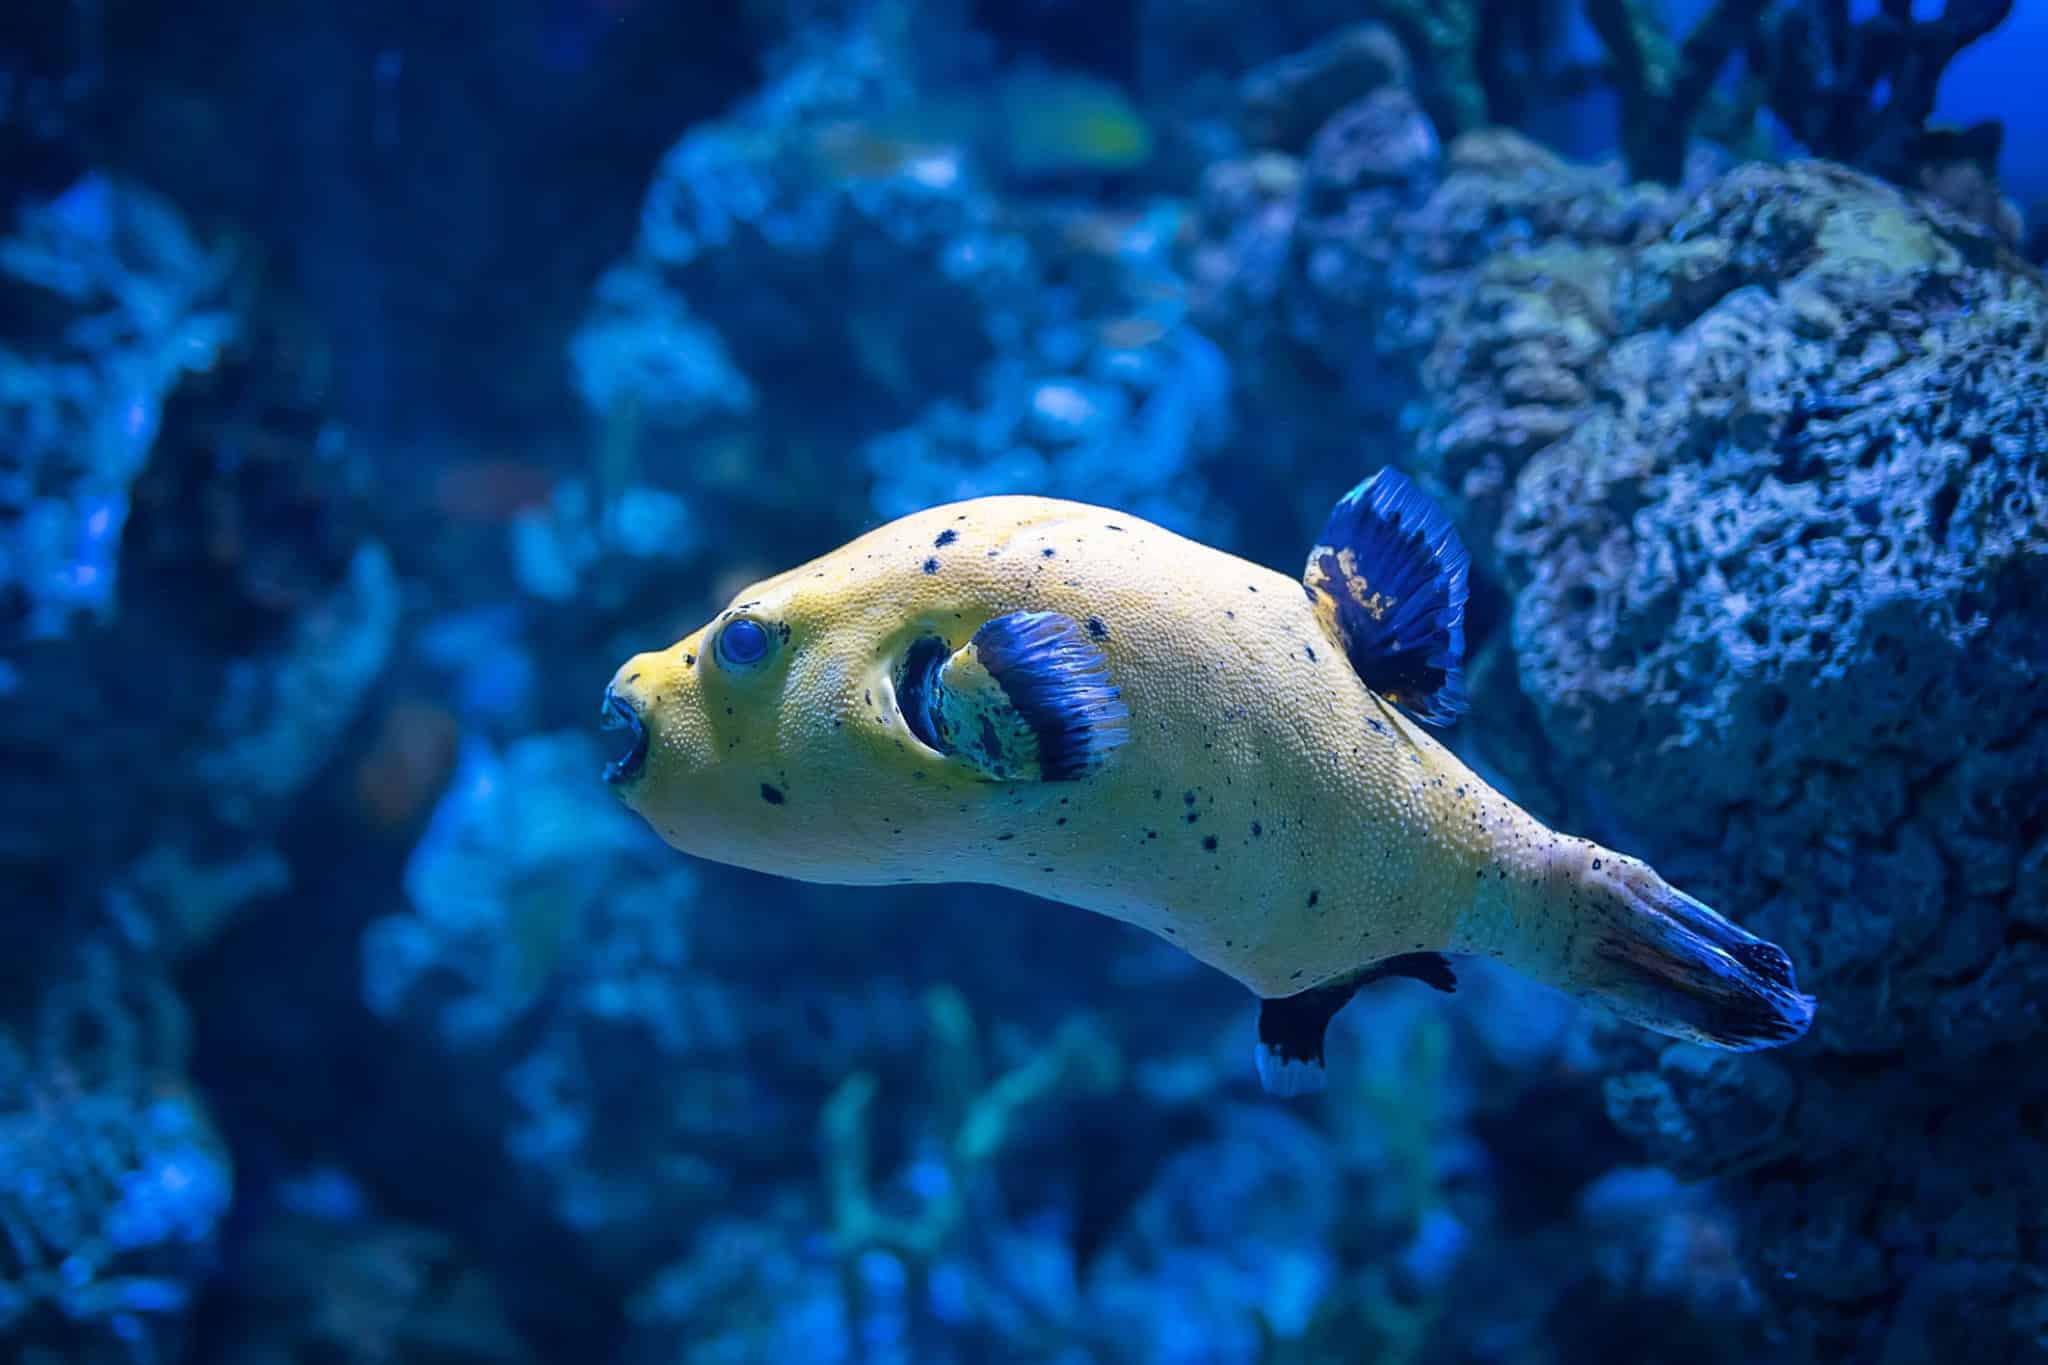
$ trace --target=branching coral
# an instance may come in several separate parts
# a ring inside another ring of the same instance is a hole
[[[1898,183],[1917,185],[1921,170],[1940,149],[1928,143],[1928,127],[1942,76],[1959,53],[2000,25],[2013,9],[2012,0],[1945,0],[1937,16],[1915,19],[1911,0],[1883,0],[1875,14],[1853,20],[1847,0],[1822,0],[1818,3],[1786,6],[1748,40],[1749,65],[1767,84],[1770,109],[1813,154],[1860,167]],[[1998,125],[1992,122],[1971,130],[1979,153],[1996,157]]]
[[[857,1073],[841,1084],[824,1106],[820,1126],[834,1234],[842,1256],[855,1257],[872,1248],[884,1249],[917,1265],[933,1259],[959,1230],[971,1184],[1010,1138],[1024,1110],[1066,1089],[1112,1089],[1118,1082],[1120,1060],[1114,1047],[1085,1021],[1071,1021],[1040,1050],[1018,1066],[990,1080],[982,1077],[983,1062],[971,1012],[959,992],[941,987],[926,994],[924,1003],[931,1039],[937,1117],[953,1130],[938,1139],[938,1167],[918,1181],[929,1196],[915,1212],[905,1217],[889,1212],[872,1191],[869,1129],[878,1080],[870,1073]]]
[[[1653,5],[1637,0],[1587,0],[1587,17],[1608,51],[1612,76],[1619,97],[1622,150],[1634,177],[1673,184],[1681,177],[1690,142],[1716,84],[1731,58],[1741,51],[1770,5],[1770,0],[1716,0],[1681,43],[1674,45]]]

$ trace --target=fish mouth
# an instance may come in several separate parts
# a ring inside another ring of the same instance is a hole
[[[605,693],[601,714],[601,728],[608,730],[628,730],[632,745],[627,753],[608,762],[603,773],[605,782],[614,786],[630,782],[639,776],[644,768],[649,748],[648,732],[638,712],[609,686]]]

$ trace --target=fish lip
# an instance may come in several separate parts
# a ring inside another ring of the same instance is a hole
[[[638,712],[612,689],[607,687],[599,721],[602,728],[608,730],[627,729],[633,743],[627,753],[608,762],[603,771],[605,783],[616,786],[633,781],[643,771],[649,748],[649,734]]]

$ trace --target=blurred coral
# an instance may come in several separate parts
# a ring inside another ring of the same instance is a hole
[[[115,602],[119,545],[129,509],[129,486],[142,470],[156,439],[164,401],[186,375],[210,367],[235,331],[223,300],[228,259],[199,245],[172,206],[144,190],[91,173],[54,198],[24,207],[14,236],[0,240],[0,290],[7,322],[0,336],[0,626],[8,640],[61,635],[79,614],[106,614]]]
[[[0,1234],[0,1331],[13,1341],[33,1341],[66,1321],[145,1350],[148,1340],[174,1341],[179,1317],[210,1267],[215,1238],[230,1201],[233,1179],[228,1159],[202,1105],[183,1080],[187,1046],[185,1011],[157,970],[102,943],[44,953],[45,976],[32,991],[11,990],[0,1030]]]

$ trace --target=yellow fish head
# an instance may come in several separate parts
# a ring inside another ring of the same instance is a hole
[[[909,880],[915,858],[944,854],[948,827],[987,799],[988,782],[967,764],[922,742],[905,719],[897,693],[904,663],[919,640],[969,634],[986,613],[910,562],[902,568],[883,564],[857,546],[747,588],[713,620],[668,648],[636,655],[619,667],[604,695],[603,718],[625,741],[604,774],[616,793],[670,844],[683,852],[782,876],[822,882],[876,883]]]

